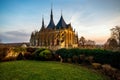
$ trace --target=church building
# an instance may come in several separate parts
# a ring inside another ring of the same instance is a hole
[[[42,16],[42,25],[40,30],[38,31],[36,31],[32,32],[30,39],[30,46],[37,47],[43,47],[55,49],[64,48],[71,48],[78,47],[78,33],[77,35],[74,28],[74,31],[71,25],[71,22],[70,24],[66,24],[66,22],[65,22],[63,17],[61,13],[61,15],[60,19],[57,24],[56,26],[53,19],[53,12],[51,8],[50,21],[47,27],[44,25],[44,19]]]

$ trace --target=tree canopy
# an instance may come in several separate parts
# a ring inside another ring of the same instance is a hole
[[[120,26],[115,26],[115,27],[111,29],[111,38],[116,39],[117,42],[119,47],[120,47]]]

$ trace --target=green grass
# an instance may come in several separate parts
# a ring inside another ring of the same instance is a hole
[[[79,66],[71,64],[66,63],[52,62],[34,61],[14,61],[10,62],[4,62],[0,63],[0,80],[106,80],[106,77],[94,71],[94,72],[86,68]]]

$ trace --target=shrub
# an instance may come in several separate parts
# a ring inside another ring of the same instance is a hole
[[[36,51],[38,49],[36,48],[32,48],[28,47],[30,48],[26,48],[26,51],[32,53]]]
[[[59,55],[58,54],[54,54],[54,57],[55,61],[59,61],[60,59],[59,60]]]
[[[38,60],[40,60],[40,55],[39,57],[40,52],[44,51],[46,49],[44,48],[39,48],[37,49],[32,53],[33,59]]]
[[[53,56],[52,52],[50,50],[43,48],[39,48],[31,55],[33,56],[35,60],[52,60]]]
[[[117,80],[118,76],[117,75],[119,74],[118,70],[114,68],[108,64],[106,64],[102,65],[102,66],[104,73],[105,74],[109,76],[113,79],[116,79]],[[118,78],[118,80],[119,80],[119,79]]]
[[[118,73],[116,73],[115,78],[115,80],[120,80],[120,72]]]
[[[86,56],[86,60],[91,64],[92,64],[94,60],[93,61],[94,57],[92,56],[88,56],[87,58]]]
[[[84,63],[85,61],[85,55],[83,54],[81,54],[80,57],[81,62]]]
[[[67,62],[69,63],[72,63],[72,58],[67,58]]]
[[[56,54],[60,55],[64,60],[64,61],[68,59],[66,58],[73,58],[74,55],[79,56],[80,60],[79,58],[79,62],[81,62],[85,63],[85,61],[91,64],[93,61],[97,63],[106,64],[110,64],[112,66],[120,69],[120,52],[115,52],[106,50],[98,49],[79,49],[77,48],[69,49],[61,48],[63,49],[58,49],[56,52]],[[85,60],[86,59],[88,60]]]
[[[26,48],[20,47],[17,47],[13,48],[14,53],[15,52],[17,52],[21,53],[26,52]]]
[[[29,52],[25,52],[24,54],[24,58],[29,60],[33,59],[33,57],[31,53]]]
[[[69,53],[69,51],[67,49],[63,48],[58,50],[57,49],[56,54],[57,54],[61,56],[63,58],[67,58]]]
[[[79,57],[76,55],[75,54],[72,58],[72,59],[74,63],[78,63]]]
[[[108,64],[112,64],[110,65],[120,69],[120,52],[113,52],[113,54],[111,56],[111,63]]]
[[[80,49],[78,48],[71,48],[73,49],[68,49],[68,52],[72,54],[70,54],[71,56],[78,55],[76,56],[80,55]]]
[[[103,66],[102,64],[102,68],[104,72],[104,74],[108,74],[112,67],[108,64],[104,64]]]
[[[116,69],[112,67],[110,71],[108,72],[110,72],[109,75],[113,78],[115,78],[117,73],[117,69]]]
[[[17,60],[21,60],[25,58],[24,57],[22,53],[18,53],[20,54],[17,56]]]
[[[52,55],[51,51],[46,49],[46,50],[40,52],[39,56],[41,57],[39,58],[44,58],[46,60],[51,60],[53,56]]]
[[[1,61],[6,57],[8,53],[7,53],[9,49],[10,48],[4,47],[2,48],[0,48],[0,61]]]
[[[92,63],[93,68],[96,69],[101,69],[101,66],[103,66],[99,63]]]

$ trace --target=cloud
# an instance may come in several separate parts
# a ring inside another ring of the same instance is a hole
[[[74,28],[75,28],[79,35],[79,37],[83,36],[88,39],[91,39],[96,41],[96,43],[100,44],[104,44],[106,41],[110,36],[110,29],[117,25],[120,25],[120,19],[119,15],[115,15],[111,16],[108,14],[108,16],[104,17],[105,16],[98,17],[96,13],[91,13],[87,16],[84,15],[85,12],[79,13],[81,12],[79,12],[75,13],[71,18],[71,21]]]
[[[2,42],[6,42],[10,43],[15,42],[28,42],[30,38],[30,33],[27,33],[23,31],[8,31],[0,34],[0,39],[1,37]]]

